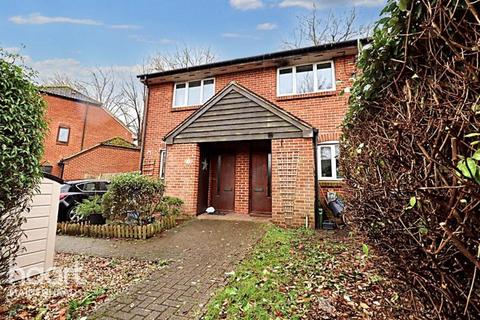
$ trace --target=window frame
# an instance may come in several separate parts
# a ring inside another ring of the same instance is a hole
[[[204,85],[205,81],[213,80],[213,95],[215,95],[215,88],[216,82],[214,77],[210,77],[212,78],[206,78],[198,80],[192,80],[181,82],[175,82],[173,87],[173,91],[172,108],[178,108],[195,106],[202,105],[204,102]],[[197,82],[195,81],[199,81],[201,82],[200,89],[200,104],[190,104],[188,103],[188,99],[189,83],[193,82]],[[176,97],[176,93],[177,85],[182,85],[180,84],[185,84],[184,104],[180,105],[175,105]]]
[[[342,181],[343,179],[342,177],[338,177],[337,172],[337,165],[335,159],[335,146],[340,146],[339,141],[325,141],[327,142],[318,143],[317,146],[317,180],[319,181],[323,180],[336,181]],[[322,176],[321,159],[321,148],[324,147],[330,147],[330,149],[332,157],[330,160],[332,168],[332,177],[324,177]]]
[[[69,126],[61,125],[59,125],[57,132],[57,137],[56,141],[59,145],[60,144],[68,145],[70,137],[70,133],[71,129]],[[68,131],[67,139],[68,140],[64,141],[59,140],[60,136],[60,133],[61,129],[67,129]]]
[[[160,152],[160,162],[159,173],[159,177],[161,180],[165,180],[165,168],[167,152],[166,149],[161,149]]]
[[[327,60],[325,61],[321,61],[313,63],[306,63],[277,68],[277,82],[276,80],[277,88],[277,97],[300,95],[327,92],[332,92],[336,91],[335,65],[334,60]],[[308,65],[313,65],[314,89],[312,92],[298,93],[297,90],[296,71],[297,67],[307,66]],[[331,68],[332,82],[332,88],[329,89],[319,90],[318,89],[317,66],[321,64],[326,64],[330,63]],[[280,93],[280,70],[292,69],[292,93]]]

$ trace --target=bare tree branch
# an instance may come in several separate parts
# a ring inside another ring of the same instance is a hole
[[[123,80],[117,76],[114,70],[102,68],[96,68],[91,70],[87,80],[76,80],[72,79],[66,75],[56,74],[49,82],[49,84],[56,85],[66,85],[97,100],[102,103],[104,108],[108,110],[128,127],[137,135],[138,143],[141,143],[142,131],[142,120],[144,105],[144,91],[142,85],[133,75]],[[216,54],[208,47],[190,47],[185,45],[182,47],[177,47],[175,52],[170,54],[157,54],[150,58],[143,64],[142,71],[145,73],[153,71],[159,71],[186,67],[213,62],[216,58]]]
[[[174,53],[168,54],[157,53],[150,58],[148,64],[151,71],[162,71],[188,67],[210,63],[216,60],[217,56],[210,47],[192,47],[185,45],[181,47],[177,47]]]
[[[123,82],[120,95],[122,99],[119,104],[124,115],[126,125],[130,128],[136,133],[137,137],[138,144],[140,145],[142,141],[142,120],[144,105],[144,92],[140,82],[132,76],[129,79]]]
[[[301,16],[297,16],[297,26],[293,33],[292,37],[283,41],[283,46],[287,48],[293,48],[339,42],[349,40],[356,38],[368,36],[371,28],[371,25],[361,25],[357,24],[357,16],[355,8],[339,16],[330,11],[325,18],[319,17],[319,11],[314,3],[313,9],[307,15]]]

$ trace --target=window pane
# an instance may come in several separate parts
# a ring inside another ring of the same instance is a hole
[[[69,128],[64,128],[60,127],[59,130],[58,137],[58,141],[61,142],[68,142],[69,138]]]
[[[200,101],[201,95],[201,81],[192,81],[194,82],[189,82],[188,91],[188,105],[196,105],[201,104],[201,99]]]
[[[335,154],[336,168],[336,177],[338,178],[342,178],[342,176],[339,169],[339,159],[340,149],[338,144],[334,146],[335,150]]]
[[[331,160],[321,160],[321,176],[324,177],[332,177],[332,165]]]
[[[295,93],[302,93],[313,92],[314,90],[314,80],[313,65],[307,65],[305,66],[300,66],[296,68],[296,84],[297,92]]]
[[[93,191],[97,190],[95,188],[95,183],[91,182],[92,183],[87,183],[83,185],[83,190],[86,191]]]
[[[328,90],[333,88],[332,70],[331,65],[330,63],[327,63],[323,64],[318,64],[317,67],[317,78],[318,90]]]
[[[182,83],[184,84],[176,84],[175,89],[175,97],[174,106],[182,106],[186,104],[185,101],[185,96],[186,84]]]
[[[326,147],[321,147],[321,160],[331,160],[332,156],[331,154],[331,150],[330,146],[324,146]]]
[[[165,160],[166,152],[165,150],[161,150],[160,153],[160,178],[163,179],[165,178]]]
[[[279,94],[289,94],[293,93],[293,75],[291,67],[290,69],[285,69],[279,70]]]
[[[326,146],[324,147],[320,147],[320,156],[321,172],[321,176],[324,177],[332,177],[332,157],[331,150],[332,150],[330,146]]]
[[[203,101],[201,102],[204,102],[211,98],[214,94],[214,80],[212,79],[208,80],[204,80],[203,91]]]
[[[95,187],[96,191],[107,191],[107,184],[104,182],[96,182]]]

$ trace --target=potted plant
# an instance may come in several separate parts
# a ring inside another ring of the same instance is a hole
[[[87,220],[93,225],[100,225],[105,224],[105,219],[102,214],[101,198],[99,196],[95,196],[89,199],[84,199],[82,203],[79,204],[76,208],[77,213],[84,221]]]

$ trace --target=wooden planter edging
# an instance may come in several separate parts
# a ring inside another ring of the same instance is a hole
[[[57,223],[57,233],[65,235],[96,237],[99,238],[122,238],[145,239],[149,238],[165,230],[172,228],[176,225],[176,221],[175,217],[171,216],[169,217],[163,217],[162,220],[151,224],[141,226],[121,225],[92,225],[84,223],[69,223],[67,222]]]

